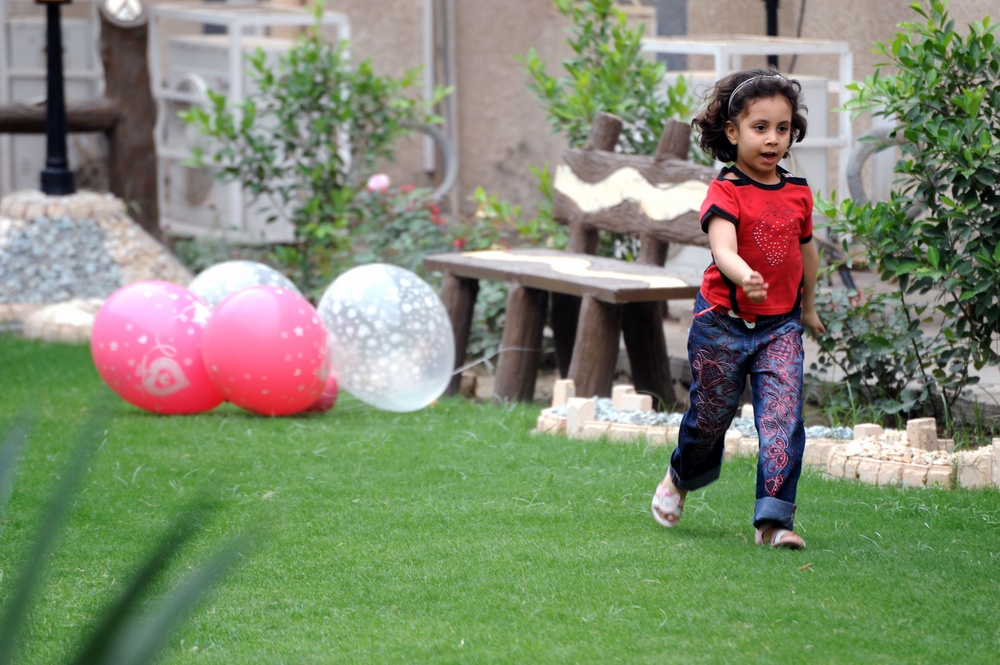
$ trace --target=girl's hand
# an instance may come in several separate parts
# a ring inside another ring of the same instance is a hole
[[[815,338],[826,332],[825,327],[819,317],[815,309],[803,309],[801,317],[802,325],[810,331]]]
[[[758,271],[753,271],[746,276],[742,281],[742,287],[748,298],[751,302],[758,303],[765,302],[767,295],[768,285],[763,279],[762,275]]]

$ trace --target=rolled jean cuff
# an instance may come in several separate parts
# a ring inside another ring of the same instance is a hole
[[[793,521],[796,504],[771,497],[764,497],[756,501],[753,519],[753,526],[760,527],[763,523],[770,522],[778,522],[782,527],[790,530],[793,529]]]
[[[676,488],[685,492],[699,489],[708,485],[718,479],[721,473],[721,464],[692,479],[682,480],[677,473],[671,464],[671,478]]]

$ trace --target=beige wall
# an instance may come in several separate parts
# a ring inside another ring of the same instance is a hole
[[[455,25],[454,59],[457,112],[456,127],[461,169],[455,201],[468,211],[467,199],[478,185],[531,211],[538,197],[530,166],[557,162],[564,146],[559,138],[553,136],[540,106],[526,88],[528,78],[515,58],[534,46],[553,67],[568,54],[563,30],[566,24],[549,0],[453,0]],[[871,53],[875,40],[892,40],[898,23],[920,18],[907,7],[912,0],[805,0],[785,0],[780,4],[779,31],[783,36],[793,36],[803,7],[802,37],[848,41],[853,49],[855,78],[870,74],[879,57]],[[377,71],[394,74],[423,63],[422,27],[424,0],[329,0],[328,8],[348,14],[353,30],[353,52],[358,59],[371,57]],[[764,33],[764,4],[758,0],[688,0],[689,34]],[[431,184],[423,171],[420,141],[413,140],[400,152],[398,164],[389,169],[397,181]],[[953,0],[949,11],[960,27],[991,13],[1000,15],[1000,0]],[[836,59],[828,56],[799,56],[792,73],[837,77]],[[855,121],[855,135],[867,128],[866,119]],[[691,67],[705,67],[705,62],[692,59]],[[783,59],[779,66],[787,69],[790,63]],[[301,4],[299,0],[283,0],[289,4]]]

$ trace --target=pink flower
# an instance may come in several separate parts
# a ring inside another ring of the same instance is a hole
[[[463,249],[467,242],[464,238],[458,238],[454,240],[453,245],[455,248],[460,250]]]
[[[383,173],[377,173],[370,177],[367,183],[367,190],[370,192],[381,192],[383,193],[387,191],[391,183],[389,176]]]

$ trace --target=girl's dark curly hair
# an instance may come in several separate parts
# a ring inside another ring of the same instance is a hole
[[[789,101],[792,111],[791,143],[799,142],[806,136],[807,120],[803,112],[808,109],[800,100],[801,86],[796,80],[786,78],[773,68],[757,68],[734,73],[718,81],[709,95],[707,108],[691,122],[700,131],[699,146],[717,160],[723,162],[734,162],[737,155],[736,146],[731,144],[725,132],[726,122],[731,121],[736,123],[752,101],[782,95]]]

